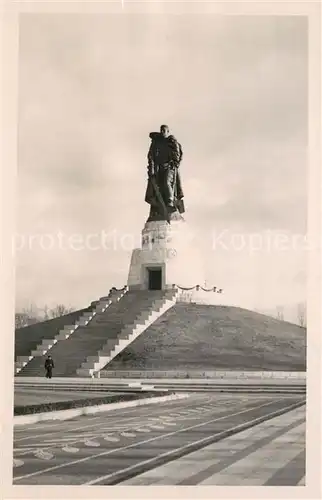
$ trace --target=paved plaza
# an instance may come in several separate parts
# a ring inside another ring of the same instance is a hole
[[[162,466],[156,468],[123,483],[130,485],[193,485],[260,486],[265,485],[284,486],[305,485],[305,407],[301,407],[288,413],[267,421],[252,428],[234,435]]]
[[[49,421],[15,427],[14,444],[13,485],[204,485],[304,485],[305,467],[305,397],[296,395],[192,393],[188,398],[164,402],[162,406],[157,404],[112,410],[98,415],[81,416],[72,420],[56,422]],[[278,416],[283,410],[291,410]],[[245,425],[247,430],[239,430]],[[258,424],[258,419],[265,420]]]

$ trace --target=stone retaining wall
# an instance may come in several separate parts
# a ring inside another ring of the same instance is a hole
[[[106,371],[102,370],[100,373],[100,378],[107,378],[111,379],[116,378],[124,378],[137,379],[141,378],[150,379],[209,379],[223,378],[252,379],[296,379],[306,380],[306,372],[295,372],[273,371],[203,371],[205,372],[199,371]]]

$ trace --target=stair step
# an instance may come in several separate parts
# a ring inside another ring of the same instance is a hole
[[[43,343],[39,345],[41,345],[45,347],[46,346],[50,346],[48,345],[52,346],[53,345],[58,341],[54,339],[43,339],[42,342]]]
[[[17,361],[25,361],[27,362],[31,360],[32,358],[33,360],[33,356],[29,355],[30,356],[19,356],[17,357]]]
[[[27,361],[16,361],[15,363],[15,367],[16,369],[20,369],[24,367],[27,363]]]
[[[95,309],[96,313],[86,325],[81,325],[82,321],[87,322],[90,316],[89,312],[77,320],[78,328],[74,325],[69,329],[60,330],[55,339],[59,341],[54,344],[50,351],[55,364],[55,377],[62,376],[73,376],[77,375],[92,376],[93,371],[102,369],[116,355],[145,330],[163,311],[164,306],[174,302],[168,300],[169,293],[140,292],[136,293],[128,292],[117,301],[119,297],[107,298],[103,301],[96,302]],[[43,376],[44,369],[42,355],[38,352],[37,356],[28,363],[19,376],[33,374]],[[98,312],[103,305],[109,305],[104,312]],[[101,366],[104,361],[104,366]]]
[[[164,294],[161,298],[157,299],[150,296],[142,302],[137,314],[135,314],[132,324],[128,324],[121,330],[116,339],[109,339],[98,352],[100,359],[94,358],[91,356],[87,357],[86,361],[82,363],[81,368],[88,369],[92,367],[94,362],[95,369],[101,369],[112,359],[123,350],[145,330],[156,319],[174,303],[174,301],[167,299]],[[126,315],[126,307],[119,309],[118,314],[124,311]],[[108,359],[103,359],[108,355]]]

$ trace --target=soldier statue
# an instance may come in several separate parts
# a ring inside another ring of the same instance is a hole
[[[166,220],[170,223],[172,219],[180,217],[180,214],[184,213],[183,193],[179,169],[183,154],[181,145],[172,134],[171,136],[168,125],[161,125],[160,132],[151,132],[149,135],[151,142],[148,154],[148,183],[145,197],[145,201],[150,205],[150,215],[148,220]]]

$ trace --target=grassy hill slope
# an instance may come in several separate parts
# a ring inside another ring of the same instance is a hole
[[[86,312],[90,312],[91,308],[89,305],[89,307],[81,310],[75,311],[66,315],[21,328],[15,330],[15,359],[18,356],[29,355],[32,350],[36,349],[37,345],[41,343],[43,339],[53,339],[59,332],[62,329],[67,325],[72,325]]]
[[[106,370],[210,370],[222,369],[243,370],[272,370],[301,371],[306,369],[306,329],[290,323],[281,321],[262,314],[235,307],[188,304],[176,304],[106,366]]]

